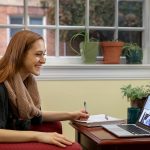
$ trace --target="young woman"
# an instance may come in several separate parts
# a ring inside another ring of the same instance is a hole
[[[8,46],[5,54],[0,60],[0,142],[24,142],[35,141],[44,143],[53,144],[61,147],[65,147],[68,145],[72,145],[73,142],[60,134],[51,132],[47,133],[48,132],[27,131],[30,127],[31,122],[34,121],[34,123],[46,122],[55,121],[70,120],[82,118],[84,119],[88,118],[88,114],[84,111],[68,112],[57,112],[45,111],[41,110],[39,93],[37,88],[37,84],[33,76],[34,75],[39,76],[42,65],[45,63],[45,52],[46,52],[43,38],[38,34],[28,30],[24,30],[17,33],[13,36]]]

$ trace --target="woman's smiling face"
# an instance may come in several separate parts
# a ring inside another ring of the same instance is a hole
[[[45,45],[43,40],[40,39],[36,41],[28,51],[23,61],[23,65],[21,69],[20,70],[21,75],[25,77],[26,76],[31,73],[32,74],[36,75],[36,76],[40,75],[40,71],[43,64],[45,64],[46,61],[45,56],[46,51],[45,49]]]

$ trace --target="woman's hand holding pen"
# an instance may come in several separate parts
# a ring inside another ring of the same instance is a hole
[[[88,111],[87,113],[85,110],[80,110],[82,111],[71,112],[71,120],[87,120],[89,117]]]
[[[84,109],[80,111],[72,112],[71,113],[71,117],[72,115],[71,120],[87,120],[89,117],[89,113],[87,112],[86,103],[84,100]]]

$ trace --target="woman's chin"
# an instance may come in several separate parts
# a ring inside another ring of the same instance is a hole
[[[40,75],[40,71],[36,71],[32,72],[33,75],[38,76]]]

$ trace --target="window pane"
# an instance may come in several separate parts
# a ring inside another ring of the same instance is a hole
[[[138,31],[120,31],[119,34],[118,38],[119,36],[119,40],[126,42],[138,43],[137,44],[142,47],[142,41],[141,43],[142,39],[142,32]]]
[[[98,40],[99,41],[108,41],[106,40],[111,41],[114,39],[114,31],[99,30],[90,30],[90,38],[93,38]]]
[[[89,24],[92,26],[114,26],[115,10],[115,0],[90,0],[90,9]]]
[[[2,0],[0,2],[0,24],[9,24],[8,19],[7,19],[10,15],[11,14],[13,16],[23,16],[24,9],[23,4],[23,0],[20,0],[16,2],[12,1],[4,1],[6,0],[2,1]],[[21,23],[23,23],[22,21]]]
[[[80,30],[61,30],[60,33],[60,47],[59,45],[60,49],[59,47],[60,51],[60,56],[79,56],[80,51],[79,49],[79,45],[82,40],[83,42],[83,38],[82,36],[78,36],[76,39],[71,42],[71,46],[70,43],[70,41],[73,35],[77,34],[75,33],[79,33],[82,31]]]
[[[42,25],[43,23],[43,18],[41,17],[30,17],[30,24],[33,25]],[[32,31],[37,33],[41,35],[42,37],[43,35],[43,29],[32,29]]]
[[[108,41],[106,40],[111,41],[112,41],[114,36],[114,31],[110,31],[100,30],[90,30],[90,39],[94,39],[93,40],[101,42],[102,41]],[[99,50],[99,54],[97,55],[102,56],[102,52],[100,47]]]
[[[127,27],[142,27],[142,20],[143,20],[142,16],[143,18],[142,13],[142,4],[143,4],[142,2],[124,1],[120,1],[119,4],[119,17],[118,22],[119,20],[119,26],[124,27],[122,26]]]
[[[30,17],[30,24],[33,25],[42,25],[43,23],[42,17]]]
[[[47,53],[48,56],[55,56],[55,30],[54,30],[44,29],[46,30],[42,30],[44,31],[44,35],[46,35],[44,37],[46,45]]]
[[[59,16],[60,22],[59,21],[60,25],[84,25],[85,23],[85,0],[60,0]]]
[[[23,17],[19,16],[21,17],[11,16],[10,17],[10,24],[23,24]],[[17,32],[21,30],[18,28],[10,28],[10,38]]]
[[[19,16],[21,17],[17,16],[19,17],[15,16],[10,16],[10,24],[23,24],[23,17]]]
[[[45,16],[46,20],[45,24],[51,25],[49,24],[54,24],[55,20],[54,18],[55,14],[55,0],[40,0],[42,1],[38,0],[38,1],[33,0],[29,0],[28,5],[28,12],[29,16],[37,17],[41,17]]]

